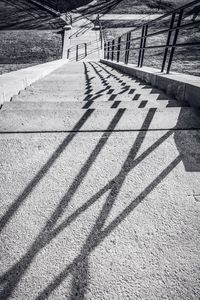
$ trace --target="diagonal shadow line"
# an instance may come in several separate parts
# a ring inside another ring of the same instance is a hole
[[[94,65],[90,62],[89,65],[90,63],[90,65],[94,70],[97,75],[100,79],[102,83],[102,86],[106,86],[106,88],[96,93],[96,94],[101,92],[104,91],[105,91],[111,88],[111,86],[108,81],[104,78],[104,76],[100,74],[100,73]]]
[[[106,88],[99,91],[94,94],[92,92],[93,90],[90,86],[90,90],[88,87],[88,83],[90,80],[88,73],[88,70],[86,64],[84,63],[85,72],[86,80],[86,86],[87,90],[85,94],[89,93],[90,95],[88,96],[90,96],[89,100],[91,101],[92,99],[92,101],[102,96],[102,92],[106,91],[109,87],[107,83],[106,85],[108,86]],[[89,66],[90,64],[94,70],[99,77],[103,84],[104,77],[102,80],[101,75],[101,74],[98,73],[96,69],[92,64],[92,63],[89,62]],[[85,102],[86,98],[88,100],[87,96],[84,100]]]
[[[181,155],[179,155],[162,171],[150,185],[133,200],[117,217],[101,232],[101,236],[100,239],[103,239],[109,234],[122,222],[126,219],[126,218],[142,201],[145,198],[154,190],[171,171],[182,161]]]
[[[75,221],[78,216],[85,211],[91,206],[106,192],[110,189],[111,189],[116,179],[116,177],[115,177],[106,185],[99,191],[94,195],[84,204],[79,208],[56,228],[51,232],[51,236],[49,242],[62,231],[74,221]],[[149,155],[157,148],[167,139],[173,134],[173,131],[169,131],[165,134],[157,141],[145,151],[137,158],[134,161],[131,169],[135,168],[137,165]]]
[[[106,83],[108,86],[108,83],[106,79],[104,77],[97,69],[93,64],[94,63],[89,62],[89,64],[93,69],[102,82],[102,83]]]
[[[61,200],[58,206],[47,223],[45,227],[45,230],[50,230],[56,223],[59,218],[64,212],[64,210],[67,206],[69,202],[72,198],[88,172],[90,168],[105,145],[107,141],[113,132],[114,129],[123,115],[125,111],[125,109],[119,109],[112,120],[107,129],[110,132],[104,132],[98,143],[83,166],[80,171],[72,183],[64,197]]]
[[[79,37],[80,35],[84,35],[85,33],[91,29],[92,28],[87,27],[89,28],[83,28],[85,29],[76,34],[76,37]]]
[[[94,247],[95,246],[91,246],[98,241],[101,230],[110,212],[110,211],[114,204],[121,188],[129,172],[132,168],[132,164],[145,138],[147,131],[140,131],[121,169],[119,173],[115,178],[114,183],[111,188],[110,192],[100,214],[83,247],[79,256],[83,258],[83,255],[85,260],[89,254]],[[149,109],[149,110],[141,128],[143,130],[149,127],[152,120],[155,114],[156,109]],[[43,299],[43,293],[36,299]],[[47,293],[47,291],[45,288],[45,298]],[[85,274],[87,273],[87,270],[84,270]],[[88,264],[83,264],[84,267]],[[81,263],[83,260],[81,258]]]
[[[42,231],[37,237],[30,248],[24,256],[0,278],[0,282],[3,283],[4,288],[0,293],[0,298],[7,299],[9,298],[16,286],[36,255],[49,241],[51,237],[50,231],[56,223],[59,218],[63,215],[64,211],[69,203],[88,172],[90,168],[109,138],[125,111],[125,109],[119,109],[113,118],[108,127],[109,132],[105,132],[102,136],[94,149],[81,169],[79,173],[73,181],[67,192],[64,196],[46,224]],[[105,189],[104,189],[99,193],[105,193]],[[109,190],[109,185],[105,188]]]
[[[74,127],[71,133],[66,137],[53,154],[35,176],[19,196],[9,207],[3,216],[1,217],[0,222],[0,233],[6,225],[25,200],[30,193],[32,192],[35,187],[44,176],[54,163],[56,160],[61,154],[73,139],[77,133],[91,115],[94,111],[94,109],[90,109],[85,112],[81,118]]]
[[[112,188],[116,181],[116,177],[114,178],[94,195],[84,204],[79,208],[64,221],[58,226],[53,230],[46,234],[46,233],[39,236],[39,237],[34,244],[36,245],[31,247],[31,251],[28,251],[26,255],[26,259],[20,261],[20,263],[21,269],[24,263],[28,268],[28,263],[31,263],[32,260],[35,255],[43,248],[48,244],[61,232],[74,221],[76,220],[78,216],[88,209],[91,206],[105,193],[110,189]],[[173,131],[169,131],[164,135],[157,141],[145,151],[137,158],[134,161],[132,165],[131,169],[135,168],[139,163],[143,160],[158,147],[169,137],[173,134]],[[4,281],[9,275],[9,273],[14,273],[14,269],[16,269],[16,266],[10,270],[1,277],[1,281]],[[29,256],[29,262],[27,259]]]
[[[96,239],[91,240],[91,238],[87,240],[87,245],[85,244],[81,251],[80,255],[75,258],[72,263],[67,266],[54,280],[54,281],[49,284],[39,295],[35,300],[42,300],[47,299],[54,290],[64,281],[66,277],[80,266],[88,257],[95,249],[114,229],[121,224],[146,197],[156,188],[181,161],[181,157],[179,156],[170,164],[150,183],[147,188],[146,188],[132,201],[130,205],[125,208],[123,212],[118,215],[101,233],[98,229],[98,237],[95,232]],[[105,205],[103,209],[107,208]],[[88,243],[91,242],[91,244]]]
[[[31,256],[32,257],[29,261],[29,265],[31,263],[33,257],[48,243],[62,230],[71,222],[76,218],[78,214],[79,214],[93,203],[102,195],[113,186],[114,182],[114,180],[112,180],[96,194],[89,200],[91,201],[87,203],[80,208],[58,227],[53,231],[49,233],[49,235],[45,237],[45,235],[40,236],[40,240],[37,240],[37,243],[35,243],[35,250],[33,246],[32,250],[33,252]],[[141,161],[157,147],[174,132],[171,131],[169,132],[168,132],[150,147],[134,161],[132,168]],[[26,262],[30,254],[29,252],[27,257],[25,261],[24,262],[27,267],[28,267],[27,262]],[[144,127],[145,128],[146,124]],[[22,265],[20,268],[21,269]]]
[[[91,93],[93,90],[92,85],[91,87],[92,83],[91,82],[92,78],[90,78],[88,74],[89,72],[87,66],[85,62],[83,62],[84,70],[85,77],[86,83],[86,91],[85,93],[86,95]],[[93,96],[91,95],[87,96],[83,99],[83,101],[87,101],[88,100],[88,96],[90,98]]]
[[[76,30],[73,34],[69,36],[69,39],[73,39],[72,38],[80,33],[85,30],[86,26],[90,25],[91,23],[90,21],[89,23],[87,19],[84,25],[84,27],[82,27]]]
[[[121,85],[126,85],[127,83],[119,77],[113,74],[105,68],[100,64],[99,63],[95,63],[95,64],[108,74],[110,75],[107,77],[107,78],[111,77],[117,81],[115,82],[121,83]]]

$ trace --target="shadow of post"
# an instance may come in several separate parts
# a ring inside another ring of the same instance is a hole
[[[146,136],[146,130],[149,126],[157,109],[150,109],[146,117],[142,127],[119,173],[112,181],[109,194],[90,233],[83,246],[78,257],[59,274],[52,283],[48,285],[36,299],[40,300],[48,298],[52,292],[56,289],[69,274],[75,274],[72,286],[73,286],[71,295],[71,299],[85,299],[86,286],[87,282],[84,282],[84,287],[82,291],[78,291],[82,284],[81,280],[88,277],[88,257],[97,246],[118,226],[149,193],[155,189],[158,185],[177,165],[181,160],[180,155],[143,191],[136,198],[133,202],[129,205],[104,229],[103,228],[111,210],[116,200],[120,190],[128,174],[135,166],[137,164],[135,158]],[[170,136],[168,134],[163,137],[162,141],[157,141],[156,145],[152,145],[150,150],[149,148],[143,157],[143,158],[150,153],[166,139]],[[74,288],[78,286],[78,289]]]
[[[61,200],[44,227],[30,248],[21,260],[9,269],[0,279],[2,290],[1,295],[2,299],[8,299],[33,261],[36,255],[62,231],[104,194],[109,191],[107,198],[78,256],[67,266],[63,270],[38,296],[37,299],[47,299],[51,294],[65,279],[70,274],[73,276],[71,294],[71,299],[84,299],[87,290],[89,278],[89,271],[88,260],[91,253],[117,226],[123,222],[127,217],[162,181],[182,160],[188,171],[192,170],[187,156],[192,157],[193,153],[188,153],[188,149],[192,142],[191,136],[195,138],[199,143],[199,132],[196,134],[191,133],[187,146],[185,144],[187,136],[184,136],[188,130],[184,130],[185,115],[184,108],[181,112],[176,126],[167,132],[158,140],[141,154],[137,156],[157,109],[148,109],[148,111],[142,126],[118,174],[101,189],[64,221],[56,227],[56,223],[63,214],[72,198],[83,181],[92,165],[123,115],[124,111],[119,109],[106,130],[103,134],[99,141],[69,188],[65,195]],[[118,215],[105,229],[104,227],[112,208],[116,201],[122,186],[126,179],[128,174],[143,160],[173,134],[174,135],[177,148],[180,154]],[[11,210],[10,217],[25,199],[25,193],[21,202],[14,205]],[[31,184],[27,190],[29,194],[32,189]],[[43,170],[48,170],[52,163],[48,166]],[[35,178],[34,187],[38,181]],[[194,146],[196,150],[197,142]],[[87,70],[85,70],[87,78]],[[197,154],[195,159],[199,157]],[[199,168],[199,160],[198,162],[198,170]],[[40,174],[39,180],[42,178]]]
[[[55,236],[53,228],[58,220],[63,214],[69,203],[73,197],[78,188],[87,174],[90,168],[105,145],[108,139],[124,113],[125,109],[119,109],[116,113],[109,125],[107,129],[103,134],[96,146],[81,169],[78,175],[74,179],[67,192],[63,198],[61,199],[59,204],[50,217],[45,226],[41,232],[35,240],[30,248],[24,256],[2,276],[0,278],[0,285],[3,287],[0,292],[0,299],[8,299],[11,295],[16,286],[26,271],[33,260],[40,250],[46,246]],[[13,215],[19,206],[25,200],[27,193],[24,193],[22,198],[17,199],[10,210],[6,215],[7,222],[11,216],[11,211]],[[36,177],[35,181],[30,183],[26,189],[29,194],[33,188],[38,183],[41,178],[40,174]],[[45,174],[55,160],[51,160],[43,168],[45,171],[42,176]],[[90,110],[86,113],[89,115],[91,114]],[[62,146],[64,151],[65,147]],[[59,150],[59,156],[61,153]]]
[[[23,191],[19,197],[14,201],[7,210],[5,214],[1,217],[0,222],[0,232],[2,231],[5,226],[23,203],[36,186],[41,180],[45,175],[57,159],[62,153],[73,139],[77,133],[81,128],[94,111],[94,109],[90,109],[85,112],[81,118],[77,123],[72,130],[72,131],[63,141],[52,155],[45,164],[36,175],[28,185]]]

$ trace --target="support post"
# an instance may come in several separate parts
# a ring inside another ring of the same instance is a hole
[[[128,32],[127,35],[126,45],[125,52],[125,64],[128,64],[129,59],[130,47],[131,32]]]
[[[140,63],[139,67],[142,67],[143,66],[144,56],[146,44],[147,37],[146,37],[148,33],[148,25],[145,25],[144,28],[143,42],[142,47],[141,54]]]
[[[67,59],[68,57],[68,53],[69,53],[68,51],[70,47],[70,32],[72,28],[72,27],[68,25],[64,27],[62,33],[61,32],[62,36],[62,57],[63,59]]]
[[[78,61],[79,56],[79,52],[78,54],[79,50],[79,45],[76,45],[76,61]]]
[[[105,41],[104,46],[104,59],[106,59],[106,53],[107,45]]]
[[[138,67],[140,67],[141,59],[142,50],[143,42],[144,34],[145,30],[145,26],[142,26],[142,30],[140,43],[140,47],[138,61]]]
[[[110,42],[108,42],[107,47],[107,60],[111,59],[110,58]]]
[[[119,37],[118,40],[117,55],[117,62],[121,61],[120,60],[120,56],[121,46],[121,37]]]
[[[114,58],[114,54],[115,44],[115,40],[113,38],[112,45],[112,54],[111,59],[113,62]]]
[[[161,70],[161,72],[164,72],[166,62],[167,56],[169,49],[170,42],[172,33],[171,29],[172,30],[174,26],[174,24],[176,13],[173,13],[171,19],[169,30],[171,30],[168,33],[168,35],[166,45],[164,52],[163,60]]]
[[[178,20],[177,25],[177,29],[175,31],[174,37],[171,50],[167,69],[167,74],[169,74],[171,67],[171,66],[173,59],[174,54],[176,47],[176,45],[178,37],[179,32],[179,28],[181,25],[181,23],[183,15],[183,9],[180,10],[182,11],[180,11]]]

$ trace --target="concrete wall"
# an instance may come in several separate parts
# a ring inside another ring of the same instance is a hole
[[[175,73],[168,74],[162,73],[158,70],[153,68],[145,67],[139,68],[135,65],[131,64],[126,65],[123,63],[119,63],[102,59],[101,58],[101,62],[122,72],[136,77],[141,80],[152,85],[153,86],[158,88],[166,92],[170,96],[174,98],[179,100],[189,102],[190,106],[200,107],[200,77],[185,74]]]
[[[18,94],[20,90],[24,89],[31,84],[37,80],[38,80],[47,75],[56,69],[69,62],[65,59],[61,60],[58,60],[42,64],[24,69],[7,73],[0,75],[0,104],[1,104],[6,101],[10,101],[13,96]]]

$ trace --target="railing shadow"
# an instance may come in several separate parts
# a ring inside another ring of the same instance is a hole
[[[59,218],[62,216],[69,203],[91,167],[101,150],[102,150],[117,124],[121,118],[125,110],[120,109],[122,110],[118,110],[108,127],[100,139],[95,148],[90,155],[85,163],[82,167],[78,175],[74,179],[65,196],[61,199],[59,204],[50,217],[45,226],[32,245],[24,257],[5,274],[0,278],[0,282],[4,287],[2,293],[0,291],[0,298],[6,299],[10,297],[15,287],[32,261],[39,251],[47,245],[54,237],[55,230],[54,227]],[[1,229],[2,229],[9,220],[26,198],[28,195],[52,165],[56,159],[66,147],[68,143],[64,142],[66,143],[62,143],[55,155],[45,165],[39,173],[34,179],[28,186],[23,193],[15,202],[5,215]],[[84,114],[85,115],[91,115],[91,109]],[[74,137],[74,133],[70,140]],[[63,147],[61,152],[60,147]],[[86,118],[83,119],[86,121]]]
[[[100,50],[99,42],[96,39],[95,41],[91,41],[86,43],[82,43],[71,47],[71,48],[68,49],[67,57],[69,60],[70,61],[80,61],[84,59],[94,53],[98,53]]]
[[[79,254],[70,265],[67,266],[55,279],[51,284],[50,283],[36,299],[45,299],[50,296],[53,291],[62,283],[70,273],[73,277],[71,299],[78,297],[85,300],[85,293],[87,289],[88,281],[88,257],[103,240],[117,227],[150,192],[157,187],[160,182],[177,166],[181,160],[180,156],[173,160],[173,161],[144,191],[140,193],[138,197],[128,206],[105,228],[103,228],[111,210],[116,201],[117,197],[124,182],[128,174],[137,164],[142,159],[152,151],[166,139],[169,137],[169,133],[163,137],[154,145],[144,154],[142,158],[136,159],[136,156],[145,138],[147,132],[142,129],[147,129],[153,118],[156,110],[150,109],[146,117],[140,132],[139,133],[120,171],[110,184],[104,187],[109,193],[105,203],[96,220],[95,224],[89,234]],[[87,207],[87,202],[85,206]]]
[[[21,194],[7,210],[6,212],[0,220],[0,233],[6,225],[19,208],[21,206],[28,196],[45,175],[51,167],[73,139],[77,133],[81,128],[87,120],[90,117],[94,110],[90,109],[90,110],[86,111],[81,118],[77,123],[72,130],[72,131],[63,141],[45,164],[24,190]]]
[[[60,200],[57,206],[36,238],[28,250],[17,263],[10,268],[7,272],[0,277],[1,290],[0,295],[0,299],[8,299],[11,295],[29,268],[40,251],[49,244],[65,229],[104,195],[108,193],[106,200],[95,221],[79,253],[69,265],[63,267],[63,269],[43,291],[39,291],[37,299],[47,299],[58,286],[70,275],[72,275],[71,299],[85,299],[85,297],[89,282],[89,257],[102,241],[120,225],[133,211],[170,173],[181,161],[189,172],[193,171],[200,172],[199,150],[196,148],[199,141],[199,133],[190,131],[188,135],[186,130],[180,130],[180,128],[184,129],[185,115],[184,108],[181,112],[176,126],[164,134],[145,150],[141,153],[140,151],[157,110],[154,108],[148,110],[143,123],[123,163],[119,172],[81,206],[65,219],[61,223],[57,224],[60,219],[63,215],[86,176],[113,133],[124,114],[125,110],[121,109],[117,110],[106,130],[105,130],[94,148],[83,165],[64,196]],[[179,153],[164,170],[153,179],[148,186],[135,197],[109,224],[105,226],[111,211],[116,202],[121,189],[124,184],[130,172],[143,161],[167,140],[174,135],[176,146]],[[1,221],[1,230],[6,225],[36,186],[74,137],[77,132],[73,132],[64,140],[52,156],[26,188],[20,196],[9,208]],[[88,110],[83,116],[72,131],[79,131],[84,124],[93,112],[93,110]],[[88,74],[86,64],[84,64],[88,91],[91,90],[91,79]],[[190,159],[194,156],[195,151],[195,162],[199,166],[191,165]],[[194,145],[194,150],[188,151],[190,145]],[[96,70],[101,79],[101,72]]]

